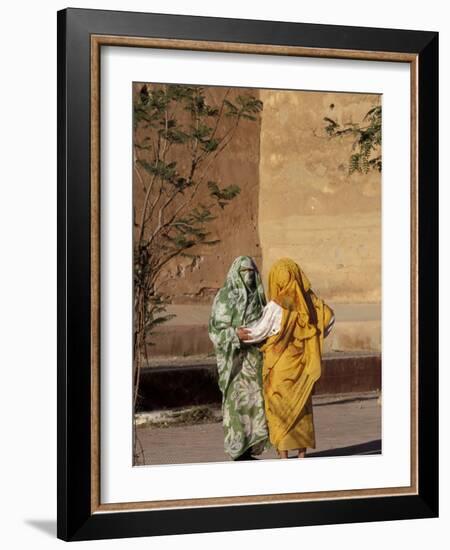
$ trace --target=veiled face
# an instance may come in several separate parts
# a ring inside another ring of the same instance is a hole
[[[264,292],[257,267],[252,258],[248,256],[238,256],[233,262],[229,270],[225,283],[220,292],[229,309],[234,320],[240,324],[232,326],[241,326],[260,317],[262,309],[266,303]]]
[[[283,292],[287,288],[294,277],[290,270],[288,268],[283,266],[277,270],[276,279],[276,286],[279,293]]]
[[[308,280],[297,263],[288,258],[282,258],[274,263],[269,274],[269,292],[271,299],[277,302],[283,307],[287,309],[299,309],[301,300],[300,294],[309,288],[310,284]]]
[[[274,294],[273,298],[280,302],[284,302],[280,304],[289,309],[295,302],[295,291],[296,283],[300,283],[297,266],[291,261],[280,260],[274,264],[270,273],[271,287]]]
[[[256,289],[256,267],[254,263],[250,257],[242,257],[236,258],[233,268],[231,268],[235,270],[247,289],[252,291]]]

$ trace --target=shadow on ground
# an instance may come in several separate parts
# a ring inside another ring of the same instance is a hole
[[[53,537],[56,537],[57,528],[56,524],[56,520],[52,520],[26,519],[25,523]]]

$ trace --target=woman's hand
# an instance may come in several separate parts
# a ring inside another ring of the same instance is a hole
[[[246,327],[240,327],[236,329],[236,332],[239,339],[240,340],[245,342],[247,340],[251,339],[250,332],[250,330],[245,328]]]

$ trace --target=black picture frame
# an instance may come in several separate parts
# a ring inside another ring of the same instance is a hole
[[[438,33],[423,31],[187,16],[78,9],[68,9],[58,12],[58,376],[57,384],[58,404],[57,537],[67,541],[189,533],[425,518],[438,517],[438,71]],[[91,35],[127,36],[253,44],[263,44],[348,51],[412,53],[417,59],[417,88],[418,292],[417,296],[418,366],[418,492],[414,495],[385,496],[374,498],[349,498],[310,501],[127,511],[109,513],[92,511],[91,398],[92,385],[91,370],[92,353],[91,324],[91,71]]]

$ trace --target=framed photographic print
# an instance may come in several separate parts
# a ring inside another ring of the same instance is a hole
[[[434,517],[438,516],[438,251],[438,36],[436,32],[74,9],[58,12],[58,537],[64,541]]]

